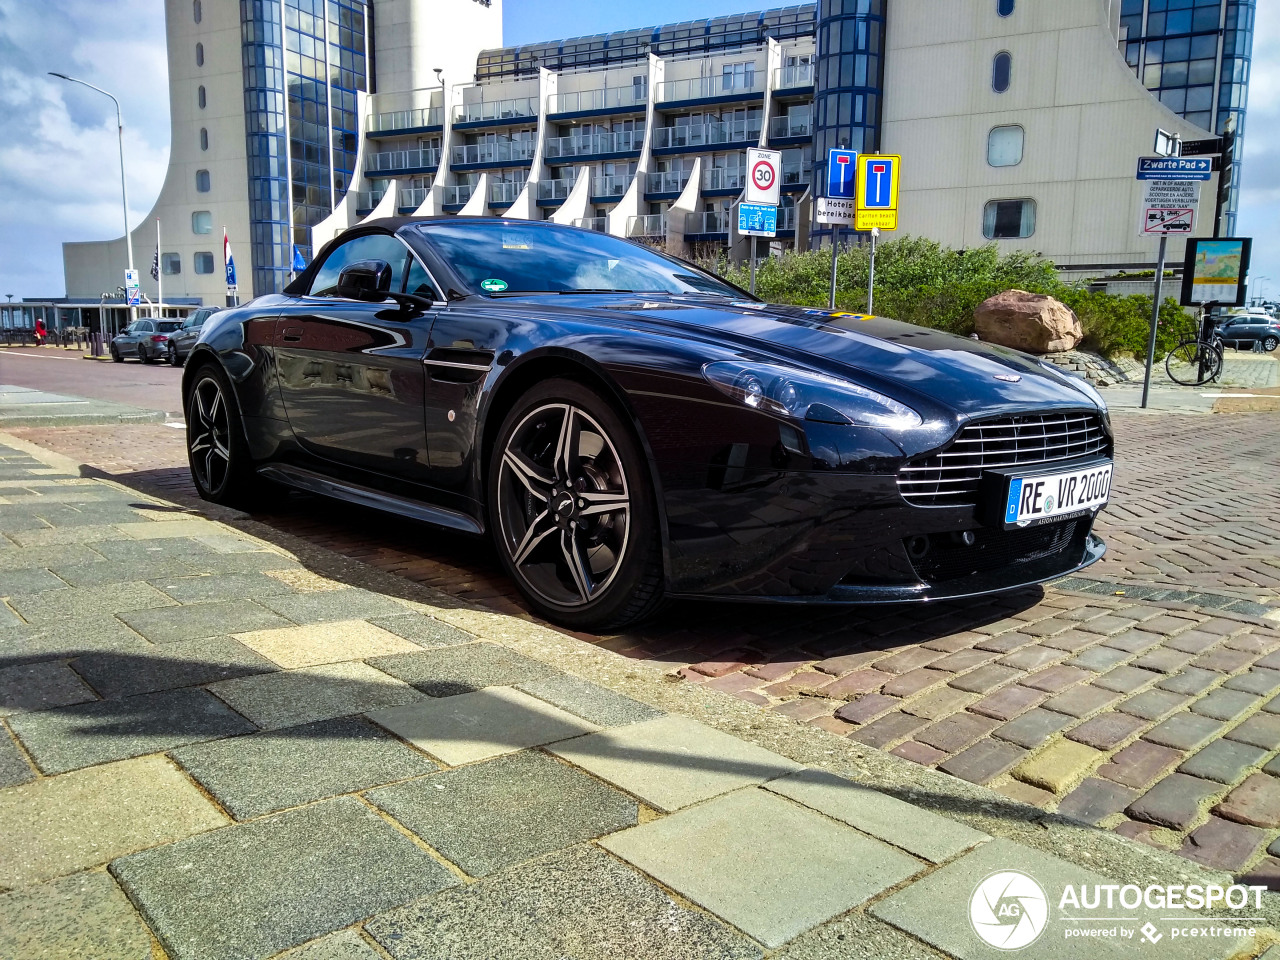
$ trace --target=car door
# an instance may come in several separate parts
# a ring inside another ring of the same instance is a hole
[[[122,355],[129,356],[136,356],[139,344],[144,337],[151,335],[153,328],[151,322],[146,320],[138,320],[126,328],[119,341],[118,348]]]
[[[376,304],[342,298],[337,295],[338,275],[343,267],[359,260],[385,260],[393,269],[392,291],[402,292],[411,255],[405,243],[390,234],[363,234],[333,248],[315,275],[308,293],[284,305],[276,323],[274,341],[281,397],[294,437],[306,452],[349,467],[422,482],[429,468],[424,420],[424,352],[437,306],[407,306],[390,299]],[[415,287],[435,300],[434,288],[415,259]]]
[[[203,308],[196,311],[184,321],[182,328],[171,336],[170,339],[180,357],[187,357],[196,342],[203,322],[208,315],[208,311]]]

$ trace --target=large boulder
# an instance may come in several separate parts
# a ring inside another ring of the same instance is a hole
[[[1055,298],[1014,289],[1000,293],[986,300],[974,310],[975,330],[980,340],[1033,353],[1051,353],[1074,349],[1083,337],[1082,325],[1073,311]]]

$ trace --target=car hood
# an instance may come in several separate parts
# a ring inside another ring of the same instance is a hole
[[[655,327],[670,335],[681,335],[770,354],[889,391],[903,399],[903,391],[924,396],[963,415],[992,415],[1031,408],[1064,409],[1097,406],[1074,378],[1021,352],[882,317],[752,302],[680,298],[631,299],[614,301],[606,308],[609,313],[624,315],[627,325]]]

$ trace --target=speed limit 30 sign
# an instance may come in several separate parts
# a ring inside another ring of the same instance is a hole
[[[781,170],[781,152],[754,148],[747,150],[747,167],[748,173],[745,199],[746,203],[756,203],[777,206],[780,202]]]

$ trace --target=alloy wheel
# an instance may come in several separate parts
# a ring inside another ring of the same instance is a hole
[[[167,351],[167,358],[170,365],[175,367],[179,366],[179,363],[177,351],[173,344],[169,344]]]
[[[230,436],[230,423],[227,405],[220,384],[211,376],[206,376],[199,380],[192,392],[188,413],[189,460],[198,483],[208,492],[216,492],[226,483],[231,467]]]
[[[525,416],[510,434],[497,467],[498,520],[502,543],[524,583],[542,599],[561,607],[581,607],[599,598],[617,576],[630,539],[632,509],[626,474],[616,446],[598,421],[583,409],[567,402],[542,405]]]
[[[1272,337],[1267,337],[1264,341],[1263,346],[1266,351],[1270,352],[1274,352],[1280,344],[1280,338]]]

